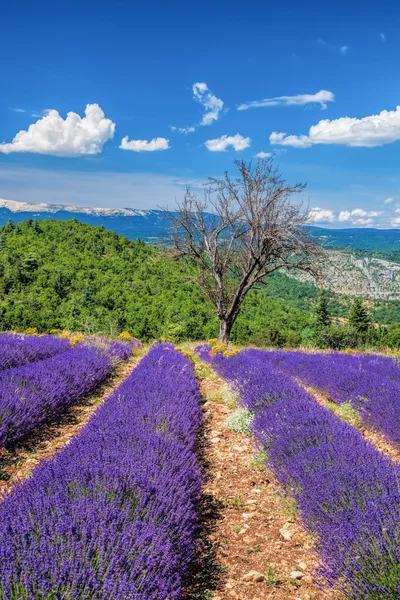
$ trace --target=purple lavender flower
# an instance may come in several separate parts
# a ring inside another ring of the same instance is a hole
[[[400,446],[400,368],[397,360],[376,355],[363,355],[351,356],[338,353],[331,353],[325,354],[276,351],[265,353],[265,358],[285,372],[297,377],[304,383],[324,393],[332,400],[337,403],[350,402],[355,409],[359,412],[365,424],[372,427],[381,432],[395,445]]]
[[[96,346],[87,347],[81,343],[75,348],[56,355],[51,358],[0,372],[0,447],[9,446],[22,439],[44,422],[53,420],[87,395],[93,392],[111,373],[116,360],[123,360],[131,356],[132,348],[123,342],[112,342],[107,349]]]
[[[71,348],[69,340],[58,338],[51,335],[37,336],[26,336],[15,334],[2,333],[0,336],[0,371],[51,357],[66,351]]]

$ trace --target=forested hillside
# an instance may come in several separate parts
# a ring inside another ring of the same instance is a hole
[[[23,329],[36,326],[41,333],[55,328],[112,334],[127,329],[133,335],[145,341],[164,337],[175,341],[213,337],[218,331],[217,322],[211,307],[204,302],[194,281],[194,271],[188,263],[175,260],[165,252],[146,245],[140,241],[131,241],[105,229],[71,221],[29,221],[16,224],[9,223],[0,229],[0,325],[2,329]],[[296,308],[290,301],[273,300],[261,290],[250,293],[233,332],[236,343],[279,344],[298,344],[310,321],[310,312]]]

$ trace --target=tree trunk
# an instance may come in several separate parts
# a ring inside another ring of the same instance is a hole
[[[220,318],[220,325],[219,338],[219,342],[227,344],[229,343],[229,338],[231,330],[232,324],[228,321],[222,318]]]

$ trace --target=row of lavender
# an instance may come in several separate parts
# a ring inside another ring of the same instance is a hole
[[[8,447],[28,435],[38,426],[57,417],[88,394],[92,393],[100,383],[110,375],[116,361],[125,360],[132,354],[132,344],[113,340],[109,344],[91,342],[89,346],[80,344],[74,349],[70,348],[50,358],[0,372],[0,447]]]
[[[300,379],[304,384],[324,393],[332,400],[337,403],[350,402],[360,415],[367,426],[371,426],[385,435],[396,445],[400,445],[400,367],[397,360],[376,355],[367,355],[351,356],[338,353],[323,354],[276,351],[264,352],[264,357],[271,364],[283,371]]]
[[[400,467],[393,464],[364,439],[361,434],[319,404],[291,377],[276,369],[266,357],[266,353],[255,350],[247,350],[234,357],[225,358],[221,355],[210,359],[209,348],[203,346],[198,350],[201,357],[212,362],[218,371],[238,389],[245,406],[255,413],[253,432],[260,445],[268,453],[268,463],[285,488],[294,498],[304,524],[313,540],[321,561],[319,572],[329,586],[336,586],[350,600],[398,600],[400,593]]]
[[[0,371],[12,368],[36,361],[46,359],[66,351],[72,348],[69,340],[56,337],[51,335],[37,336],[25,336],[17,334],[2,333],[0,336]]]
[[[0,506],[0,600],[23,600],[67,598],[85,600],[131,599],[139,600],[182,599],[182,582],[194,553],[196,528],[196,509],[200,494],[201,477],[196,452],[197,431],[201,421],[200,397],[190,361],[168,344],[160,344],[153,347],[132,373],[113,393],[74,440],[53,460],[41,464],[27,481],[16,487]]]

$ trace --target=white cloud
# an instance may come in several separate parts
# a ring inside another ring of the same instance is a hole
[[[45,116],[29,126],[28,130],[22,130],[16,134],[11,143],[0,143],[0,152],[7,154],[17,152],[28,152],[59,156],[74,156],[91,155],[100,153],[105,143],[114,136],[115,125],[110,119],[106,119],[104,113],[98,104],[87,104],[85,111],[85,115],[82,119],[77,113],[68,112],[65,121],[56,110],[49,110]]]
[[[342,211],[339,213],[338,220],[341,222],[349,221],[351,218],[351,212],[349,211]]]
[[[392,218],[390,222],[392,226],[396,227],[396,226],[400,225],[400,217],[396,217]]]
[[[178,132],[185,135],[189,133],[193,133],[195,131],[195,127],[194,126],[186,127],[181,128],[183,127],[170,126],[170,130],[173,132]]]
[[[283,105],[290,106],[301,106],[315,103],[320,105],[322,110],[327,108],[327,102],[331,102],[335,100],[335,96],[332,92],[325,90],[321,90],[314,94],[303,94],[291,96],[282,96],[255,101],[253,101],[239,105],[236,109],[240,111],[251,108],[260,107],[266,107]]]
[[[346,210],[339,213],[338,220],[340,222],[349,222],[349,220],[352,224],[363,225],[369,225],[373,223],[373,219],[382,213],[379,211],[367,211],[363,209],[358,208],[351,211]]]
[[[197,82],[192,85],[193,98],[202,105],[205,109],[201,122],[193,126],[183,127],[170,126],[171,131],[187,135],[187,134],[195,132],[197,127],[202,126],[209,125],[218,120],[222,111],[223,111],[224,103],[221,99],[217,98],[209,89],[206,83],[202,82]]]
[[[386,42],[387,39],[385,34],[381,32],[380,34],[379,32],[380,37],[382,41],[382,42]]]
[[[285,133],[271,132],[269,139],[270,143],[274,145],[291,146],[297,148],[306,148],[311,146],[312,144],[307,136],[304,135],[300,136],[291,135],[287,136]]]
[[[335,213],[331,210],[327,209],[323,209],[319,207],[315,207],[310,210],[309,218],[314,222],[327,222],[331,223],[336,220]]]
[[[229,146],[233,147],[235,151],[239,151],[248,148],[251,144],[251,137],[244,137],[239,134],[234,135],[236,136],[230,136],[224,135],[219,138],[209,140],[205,142],[206,147],[211,151],[216,152],[221,152],[226,150]]]
[[[342,54],[346,54],[349,49],[349,47],[345,45],[344,45],[340,47],[340,51]]]
[[[354,222],[355,224],[364,225],[372,225],[373,223],[373,219],[371,218],[360,218]]]
[[[211,93],[206,83],[202,82],[197,82],[192,85],[194,99],[195,98],[206,110],[201,121],[200,125],[210,125],[213,121],[217,121],[224,106],[224,102]]]
[[[193,126],[189,126],[191,127],[179,128],[178,127],[178,131],[183,134],[193,133],[195,131],[195,127]]]
[[[394,200],[394,198],[392,197],[388,197],[390,198],[386,198],[384,201],[384,204],[391,204]]]
[[[25,109],[17,108],[10,107],[10,111],[11,110],[18,113],[26,113],[27,111]]]
[[[268,158],[272,156],[272,153],[270,152],[266,152],[262,151],[258,153],[257,152],[256,157],[261,158]]]
[[[166,150],[170,148],[169,141],[168,139],[160,137],[158,138],[154,138],[150,141],[146,140],[129,140],[128,136],[125,136],[121,141],[119,148],[124,150],[128,150],[136,152],[145,152],[143,151],[151,152],[155,151]]]
[[[360,119],[348,117],[344,117],[333,120],[322,120],[310,128],[308,135],[287,135],[283,133],[273,132],[270,136],[270,142],[277,145],[307,148],[315,144],[340,144],[355,147],[375,147],[394,142],[400,139],[400,106],[396,106],[396,110],[390,111],[384,110],[377,115],[368,116]]]

